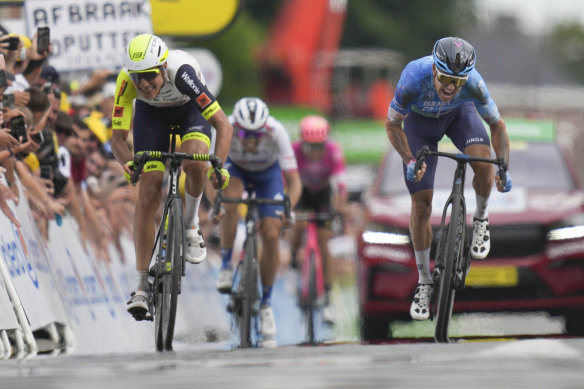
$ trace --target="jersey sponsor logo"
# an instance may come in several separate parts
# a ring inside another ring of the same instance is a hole
[[[199,88],[197,86],[194,81],[189,75],[187,72],[183,72],[181,76],[181,77],[189,86],[197,95],[201,93]]]
[[[204,108],[211,103],[211,99],[203,92],[201,95],[196,98],[196,101],[200,108]]]
[[[122,117],[124,112],[124,107],[116,106],[114,109],[113,117]]]
[[[215,114],[221,107],[220,107],[218,102],[216,101],[215,101],[207,108],[202,112],[202,116],[207,120]]]
[[[120,97],[125,93],[127,86],[127,82],[124,80],[123,80],[120,87],[119,92],[118,92],[116,100],[116,104],[119,104]]]

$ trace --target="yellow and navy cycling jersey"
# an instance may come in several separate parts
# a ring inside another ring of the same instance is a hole
[[[207,88],[203,74],[196,60],[188,54],[179,50],[173,50],[169,53],[165,75],[165,81],[158,95],[152,99],[145,99],[139,94],[125,66],[118,76],[116,84],[115,99],[112,117],[112,129],[130,130],[132,117],[133,103],[135,99],[140,100],[149,105],[156,107],[177,107],[188,103],[193,100],[204,118],[208,120],[212,116],[220,109],[219,104]]]

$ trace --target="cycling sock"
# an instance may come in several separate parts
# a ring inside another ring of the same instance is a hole
[[[195,197],[185,192],[185,200],[186,206],[184,218],[185,222],[185,228],[199,227],[199,218],[198,213],[200,202],[201,202],[202,194],[197,197]]]
[[[136,290],[140,290],[147,291],[149,287],[148,280],[148,272],[146,271],[140,271],[136,270],[136,283],[137,287]]]
[[[474,216],[474,217],[478,219],[483,220],[487,219],[488,215],[487,207],[489,199],[481,196],[475,193],[476,199],[476,210]]]
[[[221,268],[224,269],[228,268],[232,268],[231,260],[232,256],[233,248],[221,248],[221,253],[222,263]]]
[[[263,290],[261,302],[260,306],[270,306],[271,304],[271,297],[273,286],[263,286]]]
[[[419,275],[418,283],[423,284],[433,284],[433,279],[430,270],[430,248],[422,251],[415,251],[415,257]]]

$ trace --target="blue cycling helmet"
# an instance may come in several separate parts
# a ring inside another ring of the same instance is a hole
[[[476,61],[476,55],[473,46],[463,39],[456,37],[446,37],[437,41],[434,46],[432,55],[435,66],[443,73],[458,76],[463,76],[469,73],[475,67]]]

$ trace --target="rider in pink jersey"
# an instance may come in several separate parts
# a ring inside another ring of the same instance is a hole
[[[321,116],[311,115],[302,119],[300,123],[300,140],[293,143],[292,147],[296,156],[299,172],[303,186],[302,195],[296,207],[296,211],[304,211],[318,213],[332,212],[342,206],[346,200],[347,194],[345,179],[345,163],[343,151],[339,144],[327,138],[330,128],[327,120]],[[333,237],[329,222],[317,221],[317,235],[323,263],[323,273],[326,295],[325,306],[323,310],[323,320],[331,325],[334,321],[334,316],[330,306],[329,294],[332,282],[332,262],[327,242]],[[306,225],[305,221],[298,220],[293,227],[291,235],[291,267],[297,267],[297,252],[301,242]]]

